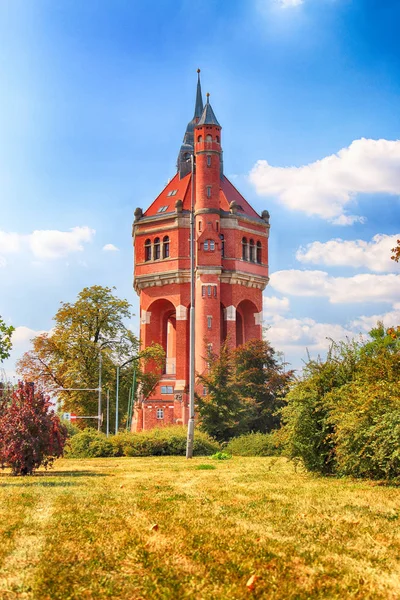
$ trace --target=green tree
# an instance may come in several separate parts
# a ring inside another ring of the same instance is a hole
[[[209,367],[207,372],[199,376],[198,381],[204,390],[205,394],[196,394],[197,406],[200,418],[200,428],[220,442],[227,441],[233,437],[242,433],[247,430],[247,421],[250,413],[247,406],[240,396],[235,381],[235,364],[233,358],[233,353],[225,343],[221,348],[219,356],[209,351],[207,357]]]
[[[275,352],[267,341],[253,340],[235,349],[231,349],[226,345],[221,346],[220,356],[211,353],[208,357],[209,371],[198,378],[206,392],[205,396],[197,395],[198,410],[202,429],[220,441],[226,441],[236,436],[250,431],[259,432],[268,432],[279,426],[279,418],[278,409],[282,406],[289,382],[293,375],[292,371],[285,372],[284,368],[275,357]]]
[[[249,430],[255,432],[268,432],[279,427],[280,423],[279,409],[284,406],[284,398],[289,388],[289,383],[295,373],[291,370],[285,371],[285,366],[277,360],[275,351],[266,340],[250,340],[249,342],[239,347],[234,351],[235,375],[235,384],[241,398],[251,410],[249,416],[247,424]]]
[[[115,296],[111,288],[95,286],[81,290],[75,303],[62,303],[54,318],[55,326],[50,333],[37,336],[32,340],[32,349],[23,355],[17,365],[18,372],[25,380],[34,382],[49,392],[56,394],[62,401],[63,409],[84,416],[97,414],[97,392],[79,391],[64,392],[61,388],[88,388],[93,389],[98,387],[100,352],[102,361],[102,387],[104,394],[108,388],[114,396],[116,381],[116,365],[122,364],[128,360],[139,356],[141,360],[134,360],[121,371],[120,386],[120,414],[126,414],[129,388],[132,384],[133,370],[136,369],[138,383],[142,383],[142,391],[145,397],[150,393],[160,376],[164,352],[160,346],[155,345],[140,353],[139,340],[125,324],[131,318],[130,303]],[[144,373],[142,367],[147,360],[151,360],[156,367],[150,372]],[[114,403],[112,401],[110,415],[112,424],[115,418]]]
[[[12,334],[15,329],[13,326],[7,326],[0,316],[0,363],[4,361],[5,359],[9,358],[12,347]]]

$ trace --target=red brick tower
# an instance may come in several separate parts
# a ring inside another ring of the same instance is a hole
[[[133,232],[135,254],[134,287],[140,298],[141,343],[143,348],[154,342],[160,343],[167,353],[163,376],[150,399],[137,401],[133,421],[134,431],[175,423],[186,424],[188,419],[189,345],[190,272],[190,212],[193,192],[194,197],[196,254],[195,261],[196,288],[195,303],[196,373],[204,372],[207,345],[217,354],[222,341],[237,346],[251,339],[262,337],[262,292],[268,282],[268,251],[269,215],[267,210],[259,216],[223,174],[221,139],[221,127],[216,118],[207,95],[207,103],[203,106],[200,82],[198,78],[194,118],[188,124],[178,158],[177,173],[147,210],[136,209]],[[194,153],[194,176],[191,170],[191,157]]]

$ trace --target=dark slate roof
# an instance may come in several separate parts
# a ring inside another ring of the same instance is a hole
[[[203,102],[201,89],[200,78],[200,69],[198,69],[198,80],[197,84],[196,101],[195,106],[194,119],[198,119],[201,117],[203,110]]]
[[[209,102],[209,95],[207,95],[207,101],[200,119],[197,124],[198,125],[215,125],[220,127],[220,125]]]

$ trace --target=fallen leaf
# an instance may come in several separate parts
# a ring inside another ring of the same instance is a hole
[[[158,524],[154,524],[150,527],[150,531],[158,531],[159,527]]]
[[[251,591],[253,591],[255,588],[255,584],[257,579],[258,579],[257,575],[253,574],[248,580],[246,584],[247,589]]]

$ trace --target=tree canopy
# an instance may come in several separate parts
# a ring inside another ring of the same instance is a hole
[[[164,357],[164,351],[160,346],[155,345],[141,352],[138,339],[126,324],[132,315],[128,301],[115,296],[111,288],[96,286],[85,288],[79,293],[75,303],[62,303],[54,318],[55,325],[51,332],[36,336],[32,341],[32,349],[24,354],[17,365],[18,372],[25,380],[34,382],[49,392],[57,395],[62,401],[64,410],[83,416],[97,416],[97,394],[92,391],[63,391],[63,388],[85,388],[94,389],[98,387],[99,375],[100,353],[102,361],[102,390],[109,389],[113,395],[116,383],[116,366],[132,360],[121,372],[120,383],[120,402],[121,414],[126,413],[129,389],[132,383],[134,369],[144,397],[150,394],[158,380],[161,371],[156,369],[149,373],[144,373],[140,366],[149,359],[161,365]],[[114,403],[111,405],[111,423],[115,420]]]
[[[7,326],[3,319],[0,316],[0,363],[4,361],[5,359],[9,358],[12,347],[12,334],[15,329],[13,326]]]

